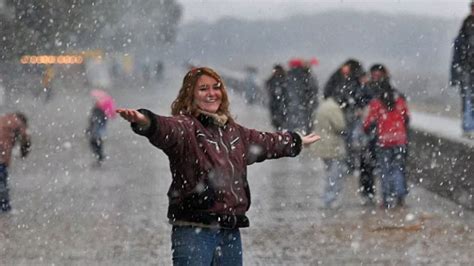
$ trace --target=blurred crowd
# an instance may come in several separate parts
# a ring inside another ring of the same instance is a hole
[[[391,208],[404,205],[404,201],[408,191],[405,174],[405,163],[407,154],[409,114],[405,96],[392,85],[388,69],[382,64],[373,64],[367,72],[358,60],[350,58],[339,66],[329,78],[320,93],[317,77],[312,70],[312,60],[290,59],[287,70],[282,64],[275,64],[270,76],[265,83],[272,125],[278,130],[295,130],[304,134],[314,132],[322,137],[321,142],[311,148],[312,154],[322,159],[325,167],[327,182],[323,200],[327,209],[332,207],[342,189],[345,177],[349,175],[359,176],[360,182],[359,191],[364,204],[376,204],[376,186],[375,177],[380,177],[382,207]]]

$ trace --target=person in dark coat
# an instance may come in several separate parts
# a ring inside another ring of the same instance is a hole
[[[363,69],[361,64],[358,60],[351,58],[344,62],[330,77],[326,83],[324,87],[324,91],[323,92],[324,98],[333,97],[339,99],[346,97],[344,95],[348,94],[348,88],[344,86],[347,85],[347,82],[361,76],[363,73]]]
[[[463,35],[457,35],[454,40],[453,43],[453,49],[451,66],[450,73],[450,85],[458,87],[460,85],[462,78],[461,58],[461,45],[464,40],[463,39]]]
[[[358,60],[352,59],[348,59],[331,75],[326,84],[324,90],[324,97],[332,97],[340,103],[346,120],[346,130],[345,135],[347,154],[347,165],[350,173],[354,172],[358,167],[360,154],[360,139],[362,136],[361,122],[362,124],[359,101],[360,93],[365,82],[366,75],[362,65]]]
[[[273,68],[271,77],[267,80],[265,84],[269,95],[269,105],[271,116],[271,122],[275,129],[279,130],[286,129],[287,127],[285,122],[287,113],[288,104],[287,77],[286,72],[281,65],[275,65]]]
[[[184,77],[182,86],[172,106],[171,117],[162,116],[145,109],[116,109],[122,118],[130,122],[134,132],[147,138],[151,144],[165,152],[169,159],[172,179],[168,194],[169,202],[168,214],[169,222],[173,225],[171,234],[173,265],[243,265],[240,228],[250,226],[246,214],[251,202],[249,185],[247,179],[247,166],[251,164],[269,159],[297,156],[303,148],[319,140],[319,136],[312,134],[301,136],[294,132],[263,132],[247,128],[235,122],[229,111],[229,101],[226,88],[220,76],[213,70],[207,67],[199,67],[190,70]]]
[[[312,116],[318,105],[318,100],[317,98],[319,89],[316,77],[314,76],[308,63],[301,59],[293,59],[289,61],[290,69],[288,72],[288,110],[287,123],[288,129],[295,130],[297,129],[303,132],[311,132],[313,126],[312,125],[313,121]]]
[[[451,83],[457,85],[459,84],[462,104],[462,123],[463,135],[468,138],[474,139],[474,1],[470,3],[471,12],[464,20],[458,35],[455,40],[453,50],[453,58],[451,68]]]
[[[375,180],[374,171],[376,167],[376,143],[377,145],[376,124],[371,124],[367,129],[366,135],[362,143],[361,150],[360,165],[359,190],[364,201],[364,204],[373,204],[375,201]],[[381,64],[373,64],[370,68],[370,75],[368,83],[363,87],[358,96],[359,109],[365,110],[372,99],[376,97],[376,93],[380,92],[380,82],[385,79],[388,79],[389,77],[386,67]]]

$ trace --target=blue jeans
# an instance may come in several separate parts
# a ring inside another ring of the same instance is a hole
[[[463,81],[461,85],[461,89],[462,111],[462,127],[464,132],[474,132],[474,77],[469,77],[472,75],[465,75]]]
[[[330,207],[331,205],[337,198],[342,189],[342,185],[347,172],[347,168],[345,160],[333,159],[324,159],[325,168],[326,172],[326,176],[327,180],[324,193],[323,200],[326,207]]]
[[[242,265],[242,246],[240,233],[239,229],[208,228],[204,228],[192,226],[173,226],[171,238],[172,244],[172,253],[173,265],[177,266],[186,265]]]
[[[8,183],[8,173],[7,168],[5,164],[0,164],[0,211],[9,211],[11,207],[10,206],[9,192]]]
[[[91,137],[89,141],[90,145],[91,148],[96,159],[100,162],[102,162],[105,158],[104,152],[103,149],[103,139],[99,137],[97,138],[95,138]]]
[[[407,189],[405,177],[405,170],[406,148],[405,146],[395,146],[397,147],[383,148],[379,148],[377,154],[377,164],[381,179],[383,202],[386,207],[393,207],[399,201],[404,199],[407,193]]]
[[[361,118],[350,115],[346,115],[346,125],[347,123],[346,131],[345,140],[347,155],[346,159],[349,172],[351,173],[356,170],[360,167],[360,162],[361,150],[363,142],[365,135],[363,131],[363,122]]]

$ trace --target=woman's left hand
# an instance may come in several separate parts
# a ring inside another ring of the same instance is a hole
[[[302,144],[307,147],[308,146],[312,144],[321,139],[321,137],[320,136],[313,133],[311,133],[307,135],[302,137]]]

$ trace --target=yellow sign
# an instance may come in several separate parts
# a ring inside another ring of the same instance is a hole
[[[20,63],[23,64],[82,64],[84,60],[83,56],[79,55],[58,55],[60,56],[52,55],[25,55],[20,58]]]

